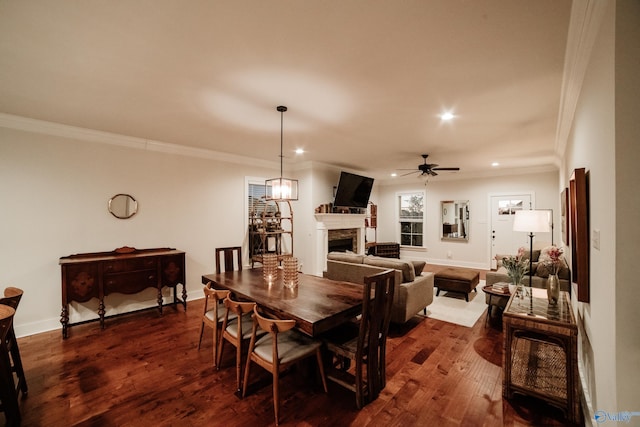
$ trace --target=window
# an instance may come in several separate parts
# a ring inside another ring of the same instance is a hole
[[[255,215],[256,216],[261,216],[266,207],[270,213],[274,213],[277,209],[274,204],[267,205],[265,198],[265,190],[270,193],[271,187],[265,187],[264,181],[248,181],[247,193],[248,197],[248,210],[249,216]]]
[[[410,193],[403,193],[398,195],[399,220],[400,230],[400,244],[404,246],[423,247],[424,206],[424,202],[425,196],[424,192],[414,192]]]

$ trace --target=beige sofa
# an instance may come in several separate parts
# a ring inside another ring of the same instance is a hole
[[[539,258],[543,250],[533,250],[532,271],[533,271],[531,285],[533,287],[545,289],[549,272],[544,263],[539,262]],[[486,285],[492,285],[498,282],[511,282],[509,278],[506,270],[502,265],[501,261],[504,255],[496,255],[498,270],[486,273]],[[562,256],[562,265],[558,271],[560,290],[565,291],[569,291],[570,287],[570,271],[565,259]],[[529,272],[522,281],[525,286],[529,286]],[[529,259],[529,251],[526,251],[523,258]]]
[[[416,314],[424,310],[433,300],[434,274],[429,272],[422,272],[425,262],[411,262],[398,259],[386,258],[368,255],[361,255],[339,252],[332,252],[327,255],[327,270],[323,273],[324,277],[334,280],[346,281],[356,283],[364,283],[364,277],[379,273],[391,268],[395,270],[396,284],[394,295],[394,299],[391,316],[391,323],[405,323]]]

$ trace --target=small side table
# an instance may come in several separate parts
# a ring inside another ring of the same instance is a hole
[[[504,293],[493,289],[492,285],[485,285],[482,290],[487,294],[488,298],[487,304],[488,304],[486,320],[485,321],[485,326],[487,325],[491,317],[492,309],[493,306],[497,307],[498,309],[502,311],[506,305],[508,301],[511,296],[511,292]]]
[[[562,409],[570,422],[580,423],[582,418],[579,393],[580,387],[577,358],[577,327],[567,291],[561,291],[557,305],[549,305],[545,290],[534,288],[531,305],[527,299],[523,303],[518,299],[512,297],[503,313],[504,332],[503,375],[503,397],[508,399],[517,393],[536,397]]]

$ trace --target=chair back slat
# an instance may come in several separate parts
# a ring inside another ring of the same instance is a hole
[[[222,273],[220,260],[222,254],[224,269],[224,271],[242,270],[242,252],[240,246],[233,247],[216,248],[215,252],[216,273]]]

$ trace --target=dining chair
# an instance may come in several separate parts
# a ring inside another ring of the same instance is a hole
[[[222,273],[220,260],[222,255],[224,263],[224,271],[242,270],[242,251],[240,246],[233,247],[229,247],[217,248],[215,250],[216,257],[215,261],[216,265],[216,273]],[[234,257],[236,262],[234,267]]]
[[[198,350],[200,349],[205,325],[213,329],[213,366],[216,367],[217,360],[218,340],[220,334],[218,329],[226,315],[226,310],[222,302],[229,294],[229,290],[219,290],[213,289],[211,282],[208,282],[203,289],[205,296],[204,306],[199,335]]]
[[[376,399],[386,384],[386,341],[388,332],[395,285],[395,274],[392,269],[364,278],[362,315],[358,323],[349,322],[327,333],[323,338],[324,343],[331,356],[331,361],[327,374],[327,378],[350,390],[355,392],[356,404],[359,409],[371,401]],[[354,362],[354,367],[349,369],[350,361]],[[340,366],[336,367],[334,356]],[[375,294],[372,299],[372,289]]]
[[[243,343],[249,342],[252,334],[252,329],[253,323],[251,315],[256,304],[255,302],[242,302],[234,301],[230,295],[225,298],[224,303],[226,310],[226,314],[222,326],[221,338],[219,343],[217,367],[219,370],[225,341],[228,341],[236,347],[236,378],[237,392],[241,393],[241,385],[242,357]],[[232,314],[235,318],[231,318]]]
[[[6,346],[9,351],[11,371],[17,375],[16,394],[22,392],[23,397],[27,395],[28,389],[17,340],[12,322],[6,338]],[[7,287],[4,291],[4,297],[0,298],[0,304],[10,306],[17,312],[19,304],[23,295],[23,290],[15,287]]]
[[[5,305],[0,305],[0,403],[0,409],[4,414],[5,421],[7,426],[19,426],[21,422],[20,408],[18,403],[14,378],[11,366],[10,352],[7,346],[8,337],[11,330],[15,311],[12,307]]]
[[[274,412],[276,425],[279,425],[279,408],[280,404],[279,387],[279,379],[280,371],[306,358],[316,356],[320,375],[325,393],[328,392],[322,359],[321,346],[323,342],[311,338],[293,329],[296,324],[295,320],[286,320],[270,319],[262,316],[255,306],[253,317],[253,325],[245,371],[242,392],[242,396],[245,397],[250,373],[251,362],[255,363],[271,373],[273,378],[273,390]],[[258,335],[260,330],[269,333],[261,337]]]

